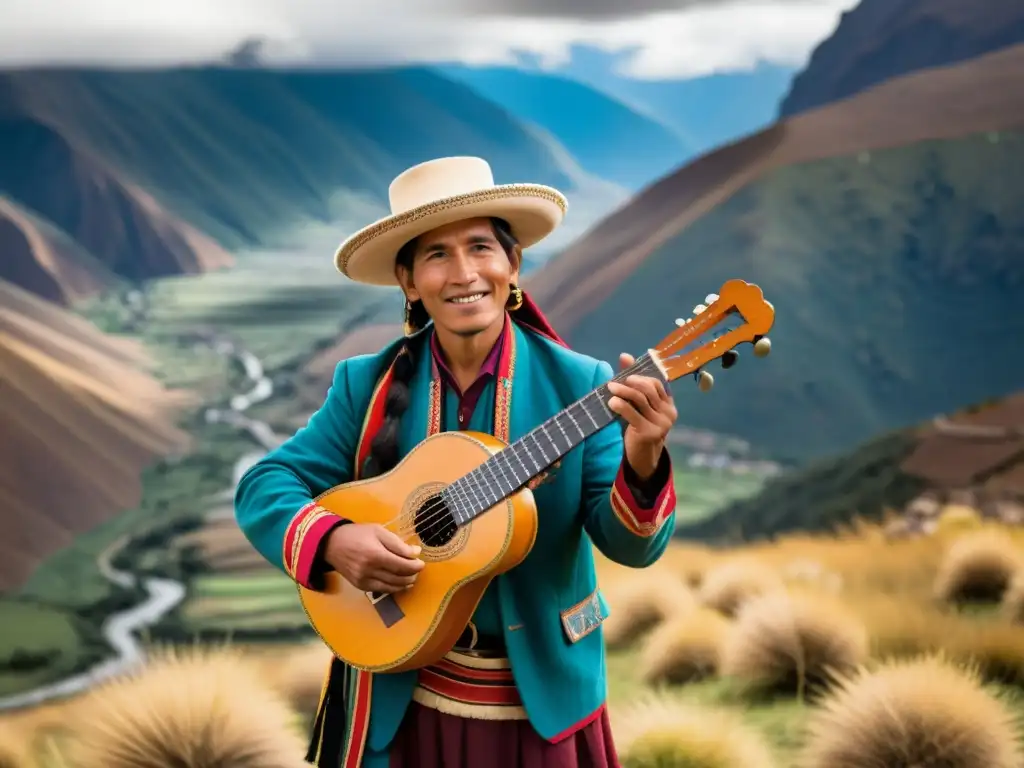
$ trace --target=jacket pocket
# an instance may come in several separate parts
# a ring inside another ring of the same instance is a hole
[[[563,630],[569,642],[574,644],[594,631],[605,621],[609,614],[608,605],[600,589],[596,587],[593,592],[581,601],[560,613]]]

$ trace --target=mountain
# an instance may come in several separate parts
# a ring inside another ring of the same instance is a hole
[[[115,283],[116,278],[107,267],[97,261],[74,240],[37,215],[7,198],[0,197],[0,249],[4,254],[4,274],[10,282],[48,300],[59,303],[81,299]]]
[[[995,516],[1006,502],[1019,509],[1024,490],[1024,389],[1004,398],[978,403],[966,409],[870,439],[846,454],[818,461],[804,468],[768,481],[760,494],[731,503],[709,519],[680,527],[676,534],[684,538],[718,542],[762,539],[798,531],[805,533],[831,532],[858,519],[879,522],[889,513],[903,511],[929,498],[937,502],[965,499]]]
[[[574,192],[579,202],[571,221],[581,228],[625,199],[626,191],[586,171],[555,139],[540,133],[468,87],[422,68],[345,71],[281,71],[203,67],[145,71],[38,69],[0,73],[0,192],[68,237],[116,275],[131,279],[217,268],[228,262],[224,250],[295,243],[296,232],[309,222],[334,225],[339,241],[350,229],[387,210],[387,183],[407,166],[441,155],[476,154],[489,158],[498,181],[537,180]],[[0,277],[14,280],[17,276],[0,265]]]
[[[667,126],[679,136],[694,156],[763,128],[776,118],[780,100],[788,91],[794,72],[793,68],[761,62],[750,70],[715,74],[685,79],[643,79],[623,74],[628,53],[611,54],[583,46],[573,47],[571,61],[559,70],[559,74],[574,79],[616,99],[640,114],[648,116]]]
[[[760,284],[776,307],[775,350],[766,361],[742,359],[707,396],[687,390],[680,407],[684,424],[741,437],[777,459],[799,461],[841,452],[875,434],[1017,388],[1024,379],[1024,362],[1011,354],[1024,331],[1020,299],[1024,276],[1024,136],[1013,131],[1024,123],[1024,45],[952,67],[930,70],[892,80],[850,99],[782,121],[750,137],[705,155],[645,190],[524,281],[553,324],[575,348],[611,361],[621,352],[644,350],[671,330],[673,321],[728,279],[740,277]]]
[[[782,101],[780,112],[782,116],[790,116],[855,94],[891,78],[928,68],[946,66],[1024,42],[1024,4],[1005,0],[862,0],[855,8],[844,13],[834,33],[814,50],[806,68],[793,79],[792,87]]]
[[[186,402],[180,394],[166,391],[144,371],[146,360],[139,347],[104,335],[84,320],[7,282],[0,281],[0,455],[0,521],[6,534],[0,542],[0,590],[18,585],[42,559],[70,543],[74,537],[138,503],[141,495],[140,471],[155,458],[185,449],[188,438],[174,426],[174,411]]]
[[[693,155],[695,151],[671,129],[599,90],[564,76],[541,72],[527,72],[515,67],[486,67],[449,66],[438,69],[443,75],[466,84],[485,97],[507,109],[519,119],[534,123],[550,133],[586,168],[600,177],[630,189],[636,189],[663,175]]]

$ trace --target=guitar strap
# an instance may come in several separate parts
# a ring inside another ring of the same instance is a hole
[[[373,673],[355,669],[336,658],[332,658],[320,699],[305,760],[318,768],[360,768],[369,728]],[[366,409],[366,414],[356,453],[353,479],[359,479],[374,437],[382,426],[388,393],[398,355],[396,354],[375,386]],[[515,366],[515,334],[510,332],[501,352],[495,386],[494,436],[508,442],[513,373]],[[524,291],[522,307],[510,314],[517,323],[562,346],[568,346],[555,332],[539,309]],[[436,368],[430,386],[430,405],[428,414],[427,437],[441,430],[441,408],[443,388]],[[398,354],[406,354],[406,345],[400,345]]]

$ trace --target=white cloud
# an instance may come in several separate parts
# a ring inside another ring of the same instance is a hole
[[[750,68],[759,60],[795,65],[803,64],[810,50],[834,29],[839,13],[857,0],[646,0],[627,18],[608,17],[607,3],[587,6],[604,13],[591,13],[589,18],[568,18],[577,4],[572,0],[512,2],[504,12],[500,0],[416,0],[417,11],[410,11],[410,0],[376,0],[372,2],[309,0],[177,0],[167,3],[132,0],[0,0],[0,64],[77,63],[160,65],[215,60],[246,37],[267,38],[266,60],[279,63],[323,62],[342,65],[453,61],[481,64],[512,62],[518,52],[535,56],[551,67],[565,61],[572,45],[589,45],[611,52],[631,51],[626,71],[640,78],[692,77],[715,72]],[[532,10],[535,5],[549,11],[543,19]]]

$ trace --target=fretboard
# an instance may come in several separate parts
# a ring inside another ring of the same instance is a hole
[[[606,385],[602,385],[544,422],[447,487],[442,493],[446,506],[452,511],[457,525],[463,525],[525,486],[590,436],[620,419],[607,406],[612,396]],[[651,375],[663,378],[649,355],[645,354],[636,360],[633,366],[615,376],[613,380],[623,379],[632,374]]]

